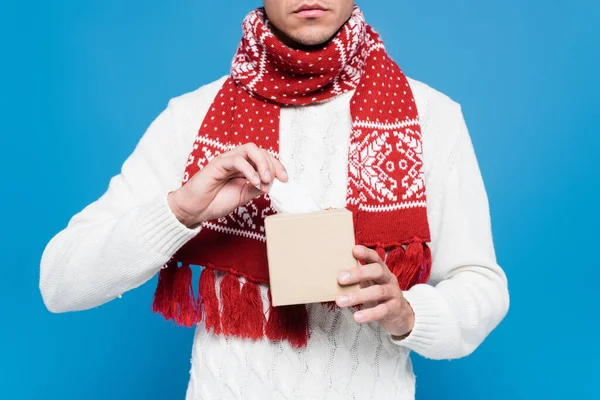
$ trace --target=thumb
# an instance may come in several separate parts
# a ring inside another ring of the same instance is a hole
[[[240,196],[240,205],[244,205],[248,203],[253,200],[253,199],[262,195],[265,193],[258,188],[254,186],[250,183],[248,183],[243,186]]]

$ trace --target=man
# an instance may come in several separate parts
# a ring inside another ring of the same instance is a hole
[[[46,306],[55,313],[98,307],[160,274],[152,309],[175,323],[190,327],[197,326],[187,399],[319,399],[414,398],[415,380],[409,356],[410,350],[432,359],[460,358],[473,352],[506,315],[509,302],[506,277],[495,261],[486,193],[460,106],[424,84],[408,78],[387,55],[383,43],[351,0],[264,0],[264,8],[251,12],[243,23],[243,38],[228,76],[170,101],[167,108],[151,125],[118,175],[112,179],[106,194],[73,217],[68,226],[51,240],[42,257],[40,286]],[[312,194],[322,208],[347,208],[353,212],[358,244],[352,252],[362,265],[339,275],[340,285],[360,283],[361,289],[336,299],[337,308],[327,304],[271,307],[263,219],[274,212],[267,195],[275,181],[293,182]],[[192,266],[202,266],[197,296],[191,278]]]

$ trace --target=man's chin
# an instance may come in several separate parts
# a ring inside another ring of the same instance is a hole
[[[295,35],[291,39],[295,42],[302,46],[307,47],[317,47],[322,46],[326,44],[331,40],[335,33],[328,30],[315,29],[311,27]]]

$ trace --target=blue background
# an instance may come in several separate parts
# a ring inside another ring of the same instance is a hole
[[[100,196],[144,132],[170,98],[192,90],[225,74],[240,36],[240,20],[259,1],[235,0],[217,2],[199,1],[116,0],[3,2],[0,6],[1,74],[1,198],[3,211],[0,346],[0,399],[182,399],[186,390],[193,331],[172,326],[149,311],[154,281],[104,306],[85,312],[53,315],[44,308],[38,287],[40,257],[46,242],[64,226],[73,214]],[[599,297],[596,286],[600,271],[596,250],[598,222],[598,131],[600,109],[598,68],[600,8],[597,1],[365,0],[359,2],[371,24],[381,33],[390,53],[409,76],[424,81],[462,104],[488,189],[498,259],[509,276],[512,303],[508,316],[471,357],[452,361],[429,361],[414,355],[419,399],[593,398],[597,395]]]

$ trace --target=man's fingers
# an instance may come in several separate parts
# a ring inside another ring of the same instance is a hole
[[[248,161],[246,158],[240,155],[230,155],[232,156],[224,157],[221,166],[228,171],[234,172],[237,176],[238,171],[242,175],[254,186],[260,185],[260,179],[259,175],[252,165]]]
[[[224,154],[225,157],[240,156],[245,158],[258,174],[260,182],[256,182],[253,178],[248,180],[255,186],[260,186],[262,191],[267,191],[275,178],[283,182],[288,181],[288,175],[286,170],[282,163],[265,150],[260,148],[253,143],[248,143],[234,149],[229,153]]]
[[[271,170],[271,168],[267,154],[253,143],[249,143],[242,146],[238,148],[241,153],[248,159],[248,161],[255,165],[256,169],[259,174],[261,181],[266,185],[272,183],[273,177]]]
[[[270,185],[276,177],[276,171],[274,163],[274,159],[266,150],[262,149],[261,151],[262,151],[269,164],[269,169],[270,173],[271,181],[267,186],[267,188],[270,188]]]
[[[349,307],[367,303],[376,303],[388,300],[394,297],[394,295],[392,287],[388,285],[374,285],[362,289],[356,292],[339,296],[336,300],[336,303],[341,307]]]
[[[379,263],[383,264],[383,262],[378,254],[375,250],[367,248],[368,247],[358,245],[354,247],[353,252],[354,257],[367,263]]]
[[[286,169],[280,161],[273,157],[273,156],[269,155],[270,158],[275,169],[275,175],[277,179],[285,183],[288,179],[288,175]]]
[[[380,321],[384,319],[389,317],[392,311],[391,302],[392,301],[388,301],[371,308],[359,311],[354,313],[354,318],[356,322],[360,323],[364,323]]]
[[[340,284],[345,285],[349,285],[359,283],[365,281],[374,281],[378,283],[385,283],[389,282],[391,273],[383,263],[372,263],[362,266],[362,265],[351,269],[351,270],[341,273],[338,279]]]

